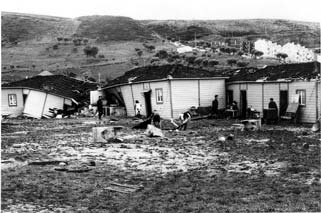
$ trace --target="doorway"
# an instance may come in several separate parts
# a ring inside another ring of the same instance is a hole
[[[241,90],[240,93],[240,114],[241,118],[246,118],[247,106],[247,94],[246,90]]]
[[[279,101],[280,105],[279,107],[280,109],[280,116],[281,116],[285,115],[288,105],[288,91],[286,90],[281,90],[280,93],[280,103]]]
[[[151,90],[147,92],[144,92],[145,103],[146,111],[146,116],[148,117],[150,116],[152,112],[151,97]]]

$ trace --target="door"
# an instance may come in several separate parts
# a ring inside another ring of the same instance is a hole
[[[240,114],[241,118],[246,118],[247,104],[247,95],[246,90],[241,90],[240,93]]]
[[[147,91],[149,92],[144,92],[145,103],[146,111],[146,116],[148,117],[150,116],[152,112],[151,99],[151,91]]]
[[[283,90],[283,92],[281,89],[280,94],[280,103],[279,101],[280,105],[280,116],[281,116],[285,115],[288,105],[288,92],[287,90]]]

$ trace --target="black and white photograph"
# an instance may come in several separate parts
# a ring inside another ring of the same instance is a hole
[[[320,46],[321,0],[200,0],[196,1],[172,0],[54,0],[4,0],[0,2],[1,16],[1,212],[6,213],[119,213],[174,213],[321,212],[321,95]]]

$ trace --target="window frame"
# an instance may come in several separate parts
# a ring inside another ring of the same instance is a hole
[[[17,94],[8,94],[8,106],[11,107],[17,107]],[[14,97],[15,103],[16,104],[11,104],[10,99],[10,97]]]
[[[296,94],[300,95],[299,96],[299,105],[305,107],[306,105],[306,89],[297,89],[296,92]],[[303,103],[301,95],[301,92],[305,93],[304,94],[304,103]]]
[[[156,100],[156,104],[163,104],[164,102],[163,88],[156,88],[155,91]],[[161,97],[161,100],[159,100],[159,97]],[[162,94],[161,95],[161,96],[158,95]]]

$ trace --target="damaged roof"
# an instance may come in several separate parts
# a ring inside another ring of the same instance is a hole
[[[2,88],[26,88],[39,90],[47,93],[65,97],[73,99],[76,101],[80,101],[85,98],[89,97],[89,91],[97,89],[97,84],[95,83],[82,81],[62,75],[53,75],[49,76],[37,76],[30,78],[2,85]]]
[[[169,74],[173,79],[186,78],[203,78],[220,77],[224,78],[224,75],[218,72],[215,72],[198,68],[190,67],[185,66],[180,64],[167,64],[165,65],[158,65],[141,67],[135,68],[127,72],[123,75],[111,81],[106,85],[107,87],[115,85],[128,83],[131,82],[139,82],[153,80],[159,80],[168,78]]]
[[[320,62],[309,62],[307,63],[283,64],[279,65],[267,66],[263,68],[258,68],[250,67],[238,69],[233,70],[233,72],[229,72],[229,82],[236,81],[254,81],[261,80],[270,81],[274,81],[282,79],[313,79],[317,78],[320,74]]]

